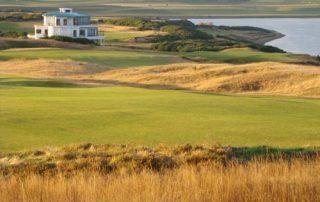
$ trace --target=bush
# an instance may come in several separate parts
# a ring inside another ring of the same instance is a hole
[[[130,26],[139,28],[139,30],[150,30],[155,29],[159,26],[157,22],[152,22],[152,21],[141,18],[133,17],[129,17],[131,18],[112,19],[105,20],[105,22],[110,24],[122,26]]]
[[[250,47],[258,50],[263,52],[270,53],[285,53],[285,51],[279,48],[272,46],[255,45],[251,45]]]
[[[0,29],[0,37],[11,38],[27,38],[27,33],[25,32],[20,33],[18,32],[12,31],[6,32],[2,32]]]
[[[84,44],[94,44],[94,41],[84,38],[74,38],[63,36],[51,36],[53,37],[49,37],[48,39],[57,40],[55,41],[70,42]]]
[[[217,39],[206,40],[196,39],[190,39],[188,40],[184,40],[168,41],[160,42],[153,46],[153,50],[154,49],[162,51],[183,52],[205,51],[218,51],[223,50],[229,48],[237,47],[241,47],[242,46],[238,43],[232,41]]]
[[[152,21],[148,19],[135,17],[131,17],[127,18],[113,19],[108,19],[104,21],[104,22],[115,25],[124,26],[129,26],[136,27],[140,30],[159,30],[161,27],[169,25],[173,25],[185,27],[194,28],[196,27],[193,23],[187,20],[170,20],[156,21]]]
[[[218,26],[217,28],[224,30],[232,30],[247,31],[256,31],[269,33],[273,31],[257,27],[247,26]]]
[[[161,31],[169,33],[169,35],[173,36],[180,39],[212,39],[213,37],[213,36],[201,31],[194,28],[180,26],[174,25],[169,25],[161,27]]]
[[[42,18],[42,13],[38,12],[35,12],[18,9],[4,9],[0,10],[0,20],[4,20],[19,21],[26,21],[41,20]]]

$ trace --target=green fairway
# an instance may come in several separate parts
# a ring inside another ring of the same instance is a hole
[[[55,59],[59,60],[70,59],[77,61],[81,61],[96,64],[102,65],[111,68],[115,68],[144,66],[176,63],[183,61],[180,57],[172,54],[158,53],[138,51],[116,51],[94,50],[79,50],[57,49],[33,49],[35,50],[27,49],[29,50],[9,51],[0,51],[0,61],[14,59],[41,59],[39,58],[48,59]]]
[[[215,52],[205,52],[207,51],[184,53],[158,52],[133,51],[87,50],[57,49],[31,49],[23,50],[9,51],[0,51],[0,61],[3,61],[15,59],[51,59],[64,60],[68,59],[96,64],[105,66],[109,68],[120,68],[146,66],[170,64],[182,62],[187,62],[187,60],[183,60],[181,56],[194,60],[205,60],[218,62],[235,63],[237,64],[242,63],[246,63],[266,61],[289,62],[302,62],[310,60],[310,58],[297,57],[297,56],[291,54],[273,53],[268,53],[260,52],[248,49],[230,49],[225,51]]]
[[[226,145],[244,146],[267,145],[278,147],[300,147],[320,145],[320,99],[305,99],[278,97],[251,97],[205,94],[192,92],[161,90],[152,90],[122,87],[84,88],[77,88],[64,83],[58,85],[49,81],[42,81],[1,77],[0,84],[0,151],[10,151],[87,142],[125,144],[129,143],[149,145],[168,144],[211,144],[220,143]]]
[[[221,62],[234,63],[243,63],[258,62],[266,61],[289,62],[298,62],[303,60],[304,59],[300,57],[298,58],[291,54],[277,53],[268,53],[260,52],[248,49],[242,49],[231,49],[223,51],[217,52],[203,51],[197,52],[183,53],[182,55],[188,58],[192,59],[205,60]]]
[[[5,32],[19,32],[17,33],[26,32],[30,33],[34,32],[34,30],[33,25],[37,22],[31,22],[33,21],[27,22],[16,22],[4,21],[0,21],[0,31]]]

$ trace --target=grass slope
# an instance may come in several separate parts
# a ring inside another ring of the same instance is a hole
[[[183,60],[179,57],[174,55],[169,54],[148,52],[138,51],[121,51],[99,50],[79,50],[57,49],[26,49],[28,50],[8,51],[0,51],[0,61],[20,58],[18,59],[55,59],[62,60],[69,59],[77,61],[81,61],[105,66],[111,68],[117,68],[135,66],[141,66],[163,64],[168,64],[180,62]]]
[[[298,57],[292,54],[274,53],[267,53],[256,51],[250,49],[244,48],[241,48],[237,49],[230,49],[223,51],[218,52],[202,51],[196,52],[182,53],[183,56],[190,59],[203,61],[212,61],[232,63],[239,64],[243,63],[258,62],[266,61],[289,62],[303,62],[303,57]],[[308,59],[308,57],[305,58]]]
[[[269,62],[256,63],[240,65],[218,64],[202,64],[186,63],[170,65],[153,66],[146,68],[140,68],[116,69],[116,70],[100,72],[95,75],[90,74],[90,79],[106,81],[116,81],[120,83],[131,85],[135,85],[139,84],[146,87],[158,87],[173,89],[185,89],[219,93],[241,93],[253,94],[298,96],[315,97],[320,98],[320,70],[318,66],[299,65]],[[16,69],[12,72],[20,72],[24,75],[29,76],[33,76],[31,69],[26,66],[24,68]],[[7,72],[4,68],[3,72]],[[13,69],[11,67],[6,69]]]
[[[37,22],[31,22],[33,21],[27,22],[18,22],[4,21],[0,21],[0,31],[5,32],[19,32],[17,33],[26,32],[30,33],[34,32],[34,30],[33,25]]]
[[[210,61],[232,63],[236,64],[267,61],[286,62],[298,63],[307,62],[312,62],[317,63],[314,58],[306,56],[299,56],[290,54],[274,53],[268,53],[260,52],[249,49],[229,49],[225,51],[215,52],[208,52],[204,51],[200,52],[180,53],[157,52],[145,51],[133,51],[111,50],[83,50],[61,49],[51,49],[25,49],[0,51],[0,61],[6,61],[16,59],[25,59],[29,60],[40,59],[45,59],[64,60],[68,59],[101,65],[111,68],[133,67],[170,64],[176,63],[185,62],[181,57],[197,61]]]
[[[179,91],[153,90],[119,87],[97,88],[50,88],[22,87],[33,80],[31,80],[1,77],[0,102],[1,109],[0,124],[0,151],[9,151],[26,149],[83,142],[124,144],[131,143],[149,145],[190,143],[194,144],[209,143],[217,143],[240,146],[267,145],[278,147],[319,146],[320,142],[319,132],[320,128],[320,101],[316,99],[299,99],[279,97],[247,97],[205,94]]]
[[[273,95],[292,96],[320,98],[320,70],[317,66],[296,64],[290,64],[271,62],[266,62],[237,65],[230,64],[190,63],[184,63],[144,67],[113,69],[107,69],[103,66],[68,60],[52,60],[41,59],[37,60],[13,60],[0,62],[0,74],[42,79],[44,78],[55,79],[65,79],[72,80],[85,85],[89,82],[95,85],[110,85],[142,87],[157,89],[182,89],[195,90],[203,92],[228,93],[232,93],[262,95]]]

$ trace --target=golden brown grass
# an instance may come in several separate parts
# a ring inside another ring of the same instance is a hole
[[[27,76],[35,78],[68,78],[70,79],[80,75],[82,76],[99,72],[107,70],[105,68],[94,64],[90,64],[83,62],[78,62],[70,60],[54,60],[39,59],[35,60],[16,60],[4,61],[0,62],[0,74],[7,74],[23,76]]]
[[[56,78],[75,79],[108,84],[129,85],[147,87],[182,89],[221,93],[255,94],[272,95],[320,97],[320,67],[309,65],[290,64],[273,62],[266,62],[236,65],[228,64],[206,64],[188,63],[167,65],[146,67],[107,70],[103,71],[103,68],[90,64],[71,61],[37,60],[31,60],[27,61],[21,60],[14,60],[12,61],[0,62],[0,73],[42,78]]]
[[[135,68],[107,71],[96,75],[93,79],[102,80],[112,80],[124,83],[128,83],[139,84],[149,86],[158,86],[179,88],[212,92],[235,93],[247,93],[275,95],[304,96],[309,96],[320,97],[320,68],[315,66],[305,65],[289,64],[270,62],[262,62],[260,63],[238,65],[224,64],[191,64],[193,63],[150,67],[146,68]]]
[[[234,164],[227,167],[215,164],[192,166],[186,166],[173,170],[168,170],[161,172],[156,172],[145,170],[138,173],[115,173],[104,175],[92,172],[80,173],[71,177],[59,176],[43,177],[35,175],[30,175],[26,177],[21,177],[13,176],[0,178],[0,197],[1,201],[28,201],[32,202],[43,201],[83,201],[87,202],[96,201],[195,201],[288,201],[320,201],[320,160],[312,161],[295,160],[291,162],[279,160],[275,162],[261,162],[257,161],[246,164]]]
[[[0,154],[0,201],[24,201],[28,202],[49,201],[82,201],[86,202],[99,201],[215,201],[320,201],[320,165],[319,152],[316,148],[284,150],[264,147],[248,148],[241,148],[225,147],[216,145],[210,146],[201,145],[195,146],[188,145],[168,146],[163,145],[153,148],[125,145],[101,145],[84,144],[80,145],[72,145],[62,148],[50,148],[32,151]]]

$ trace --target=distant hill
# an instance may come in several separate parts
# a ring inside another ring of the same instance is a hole
[[[58,7],[72,7],[80,11],[88,13],[95,16],[124,17],[122,16],[169,17],[221,17],[238,16],[245,17],[320,17],[320,0],[92,0],[90,1],[84,0],[5,0],[0,0],[0,9],[13,6],[16,8],[40,11],[48,11]]]
[[[271,0],[119,0],[93,0],[89,2],[92,3],[147,3],[188,3],[192,4],[213,3],[243,3],[247,2],[254,3],[320,3],[320,0],[307,0],[309,1],[303,0],[277,0],[279,1]],[[88,1],[82,0],[58,0],[54,1],[50,0],[41,0],[43,1],[35,0],[18,0],[14,1],[8,0],[1,0],[0,3],[16,4],[33,3],[48,3],[52,4],[61,3],[73,3],[71,2],[84,3]]]

